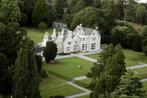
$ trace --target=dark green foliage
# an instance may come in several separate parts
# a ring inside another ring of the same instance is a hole
[[[67,12],[71,14],[72,14],[76,13],[80,11],[86,7],[85,1],[83,0],[68,0],[67,3]]]
[[[82,23],[84,26],[89,27],[93,27],[98,25],[98,21],[102,21],[100,19],[103,17],[97,17],[98,15],[96,11],[97,10],[91,7],[88,7],[78,13],[76,14],[75,15],[73,18],[71,25],[71,28],[74,29],[78,24]]]
[[[102,4],[100,3],[102,3],[101,0],[93,0],[92,5],[92,6],[96,8],[100,8]]]
[[[2,53],[6,58],[7,59],[6,64],[2,65],[4,69],[1,70],[3,70],[2,73],[4,75],[1,77],[5,80],[0,84],[3,85],[1,92],[3,96],[8,96],[12,94],[12,89],[14,84],[12,80],[13,74],[14,69],[13,71],[15,61],[17,57],[17,52],[23,44],[27,36],[25,30],[20,28],[19,24],[17,22],[19,21],[20,17],[20,10],[18,6],[18,1],[16,0],[1,0],[0,7],[0,53]]]
[[[99,98],[99,96],[107,96],[107,94],[114,91],[114,90],[117,86],[119,84],[120,78],[124,73],[126,71],[124,58],[125,58],[121,47],[122,46],[118,45],[114,47],[111,43],[109,46],[104,49],[102,53],[100,53],[100,58],[93,68],[91,69],[91,73],[89,73],[89,75],[92,79],[93,77],[93,81],[92,81],[90,86],[93,91],[91,94],[91,98]],[[106,98],[108,97],[103,97]]]
[[[22,26],[31,25],[32,25],[32,13],[37,0],[21,0],[19,1],[20,3],[19,4],[21,12],[21,18],[20,23]]]
[[[42,60],[42,56],[37,55],[35,56],[36,58],[36,62],[39,75],[42,71],[42,63],[43,65]]]
[[[18,22],[20,19],[20,10],[18,4],[18,0],[1,0],[0,13],[0,22],[8,23],[13,22]]]
[[[0,53],[0,95],[5,96],[9,95],[10,93],[11,95],[12,90],[11,92],[12,88],[12,79],[11,81],[12,77],[11,79],[10,74],[7,69],[7,59],[5,55]]]
[[[48,24],[50,27],[52,23],[54,19],[54,17],[53,19],[54,15],[53,11],[50,4],[49,6],[46,2],[46,0],[37,0],[36,4],[33,11],[32,18],[33,16],[33,21],[34,25],[38,26],[39,23],[44,22]]]
[[[53,42],[48,42],[47,41],[46,46],[43,51],[43,55],[45,58],[46,63],[50,63],[49,62],[54,60],[57,54],[57,45]]]
[[[115,45],[120,44],[125,48],[133,49],[133,50],[137,51],[141,51],[141,37],[133,28],[128,25],[124,25],[126,26],[117,26],[112,29],[111,34],[112,43]],[[121,23],[120,25],[122,25]]]
[[[141,24],[145,24],[146,21],[147,23],[147,18],[146,20],[147,15],[147,11],[144,5],[138,5],[135,12],[136,18],[136,22],[140,23]]]
[[[70,14],[66,13],[63,15],[63,20],[68,26],[69,28],[71,23],[72,22],[73,16],[73,14]]]
[[[143,40],[142,38],[142,48],[145,55],[147,56],[147,26],[145,26],[142,30],[141,32]]]
[[[143,89],[143,86],[141,81],[140,83],[140,78],[139,78],[136,76],[135,76],[134,72],[133,72],[129,70],[129,71],[126,72],[125,75],[122,76],[120,83],[116,90],[114,91],[112,95],[114,96],[118,95],[121,97],[116,97],[119,98],[123,98],[121,96],[123,96],[126,95],[124,96],[131,98],[129,97],[134,98],[133,96],[135,96],[137,98],[144,98],[145,92]]]
[[[67,1],[65,0],[54,0],[53,3],[53,7],[55,11],[56,17],[58,19],[62,19],[62,17],[64,13],[65,9],[67,5]]]
[[[43,29],[44,30],[48,28],[48,26],[45,22],[41,22],[40,24],[39,22],[38,29]]]
[[[14,82],[15,80],[14,89],[14,97],[17,98],[40,98],[39,87],[39,76],[37,68],[36,60],[35,55],[31,46],[29,45],[31,44],[29,40],[27,43],[26,41],[26,44],[25,48],[20,49],[19,53],[18,51],[18,56],[16,60],[14,71]]]

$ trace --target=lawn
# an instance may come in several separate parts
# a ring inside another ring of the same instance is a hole
[[[88,88],[89,85],[92,80],[93,79],[87,78],[89,79],[75,81],[76,84],[82,86],[80,87]]]
[[[28,28],[27,27],[28,37],[34,41],[35,43],[40,42],[43,40],[44,32],[45,30],[41,30],[33,28]],[[48,31],[50,34],[52,31],[52,29],[48,29],[48,30],[45,31]]]
[[[49,78],[42,80],[42,82],[40,84],[40,90],[42,98],[49,98],[51,96],[60,95],[65,96],[69,96],[75,94],[77,94],[82,92],[84,92],[66,83],[66,81],[56,77],[57,76],[54,76],[50,75]]]
[[[143,82],[144,89],[146,90],[147,93],[147,82]]]
[[[135,69],[133,70],[138,73],[135,73],[140,76],[142,78],[147,78],[147,67],[142,68]]]
[[[62,59],[58,60],[57,63],[53,64],[45,64],[44,66],[48,71],[49,73],[61,78],[66,80],[70,80],[74,78],[75,77],[77,77],[85,75],[88,73],[93,65],[93,63],[79,58],[73,57],[74,58],[70,58]],[[79,66],[82,66],[80,69]]]
[[[98,54],[92,54],[86,56],[96,59],[99,59],[99,54],[97,53]]]
[[[147,63],[147,58],[144,54],[140,52],[136,52],[131,50],[124,50],[124,53],[126,58],[126,62],[127,66],[132,66],[140,64],[140,62],[143,63]]]
[[[146,57],[143,53],[139,52],[136,52],[132,50],[129,50],[125,49],[124,52],[125,57],[126,57],[125,61],[127,66],[132,66],[137,65],[141,63],[147,63],[147,55]],[[93,55],[89,55],[87,56],[93,58],[97,59],[100,57],[98,55],[100,54],[91,54]]]

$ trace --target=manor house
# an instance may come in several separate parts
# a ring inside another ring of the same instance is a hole
[[[44,38],[42,44],[43,48],[44,47],[46,46],[46,42],[48,41],[52,41],[56,43],[57,44],[58,52],[59,53],[63,53],[80,52],[87,52],[98,51],[100,50],[101,36],[98,30],[97,29],[99,28],[94,29],[83,27],[81,23],[79,26],[78,24],[74,31],[71,31],[66,29],[62,29],[61,32],[57,32],[54,28],[52,35],[49,36],[47,31],[44,36]]]

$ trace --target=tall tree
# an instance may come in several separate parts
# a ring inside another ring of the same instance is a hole
[[[147,26],[145,26],[142,30],[141,32],[143,40],[142,38],[142,46],[144,54],[147,56]]]
[[[76,13],[80,11],[85,8],[86,5],[84,0],[77,0],[79,1],[75,0],[68,0],[67,5],[67,9],[68,13],[73,14],[71,13]]]
[[[1,72],[7,73],[2,75],[4,76],[0,77],[0,78],[4,78],[5,80],[2,85],[8,90],[3,89],[2,94],[2,95],[7,96],[11,95],[12,91],[13,83],[12,79],[13,75],[13,70],[14,66],[13,66],[17,57],[17,51],[19,50],[23,43],[26,37],[26,32],[22,29],[20,29],[18,22],[20,19],[20,10],[18,4],[18,0],[1,0],[0,7],[0,47],[0,53],[2,53],[7,59],[7,64],[1,66],[5,66],[5,70]]]
[[[100,8],[102,4],[101,5],[101,0],[93,0],[92,5],[92,6],[96,8]]]
[[[50,26],[51,26],[53,19],[54,21],[53,15],[54,17],[53,11],[50,4],[47,3],[47,0],[37,0],[37,1],[34,8],[32,16],[33,18],[33,22],[36,27],[37,25],[38,27],[39,23],[44,22],[48,24]]]
[[[54,60],[57,54],[57,45],[53,42],[51,41],[50,43],[50,41],[46,43],[46,46],[43,51],[43,55],[45,58],[46,63],[50,63],[49,62]]]
[[[37,68],[36,60],[35,55],[31,46],[31,45],[30,41],[28,41],[25,46],[24,48],[20,49],[19,53],[18,51],[18,56],[16,60],[14,72],[14,79],[15,83],[14,88],[14,98],[40,98],[39,87],[39,76]]]
[[[24,26],[28,25],[32,25],[32,13],[37,0],[20,0],[20,4],[19,4],[21,12],[21,17],[20,24]]]
[[[144,5],[138,5],[136,9],[135,16],[136,14],[136,21],[140,23],[140,24],[144,24],[146,20],[146,15],[147,17],[146,13],[147,15],[147,11]]]
[[[119,45],[118,44],[115,48],[113,45],[109,45],[109,47],[105,48],[103,52],[101,53],[100,58],[96,64],[92,69],[90,74],[91,75],[89,76],[93,78],[93,82],[92,80],[90,87],[92,88],[93,92],[91,94],[91,98],[98,98],[101,94],[105,94],[104,95],[113,91],[117,86],[120,80],[120,78],[124,73],[126,71],[125,66],[124,57],[125,59],[121,46]],[[93,70],[94,69],[96,70]]]
[[[126,98],[130,97],[128,98],[133,98],[137,97],[140,98],[144,98],[145,92],[143,89],[143,86],[141,82],[140,83],[140,78],[139,78],[136,76],[135,76],[134,72],[133,72],[129,70],[125,73],[126,74],[122,76],[120,83],[116,90],[114,91],[112,95],[114,96],[118,95],[118,97],[112,97],[115,98],[122,98],[124,95]]]
[[[56,17],[58,19],[62,19],[62,17],[64,13],[65,9],[67,5],[67,1],[65,0],[54,0],[53,3],[53,7],[55,11]]]

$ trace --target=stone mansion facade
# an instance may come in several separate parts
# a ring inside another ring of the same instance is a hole
[[[98,30],[97,31],[97,27],[96,29],[92,29],[81,26],[83,25],[81,24],[77,26],[74,31],[71,31],[67,29],[62,29],[61,32],[57,32],[54,28],[52,35],[49,36],[47,31],[44,36],[44,38],[42,44],[43,48],[44,47],[46,46],[46,42],[48,41],[52,41],[56,43],[57,44],[58,52],[59,53],[63,53],[80,52],[85,52],[98,51],[100,50],[101,36]]]

